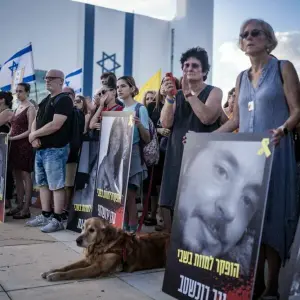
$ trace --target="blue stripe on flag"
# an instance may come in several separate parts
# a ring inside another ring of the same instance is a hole
[[[15,54],[9,59],[3,64],[5,64],[12,60],[21,56],[29,52],[32,52],[32,47],[30,44],[29,46],[21,50]]]
[[[11,89],[11,85],[6,85],[8,86],[1,87],[1,91],[10,91]]]
[[[94,37],[95,25],[95,6],[93,5],[85,4],[85,17],[84,48],[84,63],[83,67],[84,71],[83,76],[83,91],[85,95],[92,95],[93,91],[93,76],[94,54],[94,43],[95,35]]]
[[[125,18],[125,32],[124,59],[124,75],[132,76],[133,62],[133,57],[134,37],[134,14],[130,13],[126,13]]]
[[[36,79],[35,75],[29,75],[31,76],[24,77],[22,82],[27,83],[29,83],[35,81]],[[3,91],[10,91],[11,89],[11,85],[6,85],[8,86],[1,87],[0,89]]]
[[[31,75],[27,77],[25,77],[23,78],[23,82],[26,83],[28,83],[36,80],[35,75]]]
[[[65,78],[66,79],[70,77],[76,76],[77,75],[81,73],[82,73],[82,68],[80,69],[75,71],[67,75]]]

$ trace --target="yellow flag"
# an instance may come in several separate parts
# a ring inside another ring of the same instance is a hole
[[[142,87],[139,92],[139,93],[135,98],[135,100],[142,103],[143,98],[145,93],[150,90],[158,91],[160,87],[161,79],[161,68],[157,73],[150,78]]]

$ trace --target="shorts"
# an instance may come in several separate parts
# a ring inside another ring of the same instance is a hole
[[[66,169],[66,163],[68,158],[69,152],[69,144],[64,147],[60,148],[50,148],[38,150],[36,151],[35,162],[35,175],[36,185],[39,187],[48,186],[49,190],[53,191],[61,189],[65,187]]]
[[[67,163],[66,166],[66,172],[65,187],[74,187],[76,174],[77,170],[77,163]]]

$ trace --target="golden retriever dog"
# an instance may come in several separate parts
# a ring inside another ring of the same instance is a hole
[[[109,224],[105,220],[98,218],[91,218],[86,220],[81,235],[75,240],[78,246],[84,248],[85,258],[79,261],[65,267],[51,270],[41,274],[41,277],[49,281],[70,280],[74,280],[106,276],[112,273],[123,271],[128,272],[150,269],[161,268],[165,267],[167,250],[169,244],[170,234],[163,232],[143,234],[132,234],[116,228]]]

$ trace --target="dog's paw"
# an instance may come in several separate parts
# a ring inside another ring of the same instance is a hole
[[[48,278],[47,277],[51,272],[48,271],[48,272],[41,273],[41,277],[44,279]]]
[[[51,273],[46,276],[47,281],[57,281],[61,280],[61,277],[59,273]]]

